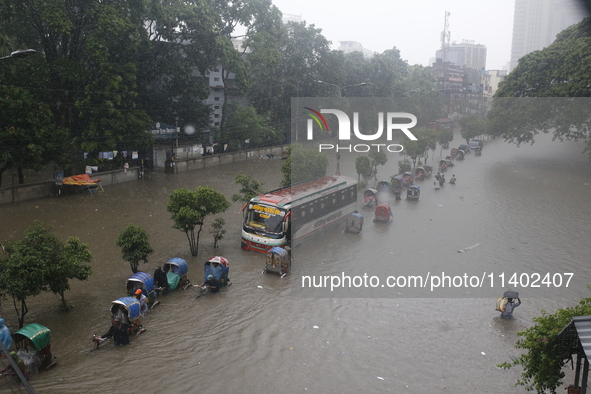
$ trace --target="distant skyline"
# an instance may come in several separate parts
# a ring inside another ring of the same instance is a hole
[[[444,26],[445,11],[450,12],[449,23],[450,41],[460,43],[464,40],[487,46],[487,55],[486,68],[490,70],[506,68],[510,60],[514,6],[514,0],[502,0],[497,2],[466,0],[427,0],[411,2],[380,0],[367,0],[351,4],[333,0],[272,0],[282,13],[301,16],[306,23],[322,30],[322,34],[332,42],[332,48],[337,49],[340,45],[340,41],[357,41],[365,48],[379,53],[394,47],[400,50],[402,58],[412,65],[417,64],[428,66],[436,51],[441,48],[441,36]]]

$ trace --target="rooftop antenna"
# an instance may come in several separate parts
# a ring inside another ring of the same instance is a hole
[[[445,11],[444,26],[444,28],[441,34],[441,43],[442,57],[442,61],[444,64],[447,60],[448,51],[450,43],[449,19],[450,13],[451,12]]]

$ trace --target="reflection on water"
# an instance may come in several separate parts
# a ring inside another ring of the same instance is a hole
[[[149,181],[111,186],[101,193],[40,200],[0,207],[0,241],[17,240],[34,219],[39,219],[62,237],[77,236],[93,251],[93,276],[85,283],[74,282],[65,297],[76,306],[68,313],[58,311],[58,299],[49,293],[30,299],[26,323],[37,322],[52,328],[52,348],[61,365],[34,377],[31,384],[40,394],[89,391],[126,392],[314,392],[331,393],[354,392],[526,392],[513,386],[521,371],[496,369],[495,365],[520,354],[514,347],[516,332],[527,327],[541,309],[554,310],[588,295],[589,268],[586,261],[591,253],[588,229],[591,219],[591,167],[573,144],[542,142],[520,148],[497,141],[487,141],[481,157],[469,155],[452,169],[459,182],[436,191],[430,182],[423,182],[419,202],[391,201],[395,220],[389,225],[374,224],[372,213],[362,210],[367,220],[361,236],[333,232],[296,249],[292,275],[280,279],[274,275],[261,275],[265,256],[240,250],[241,205],[235,202],[224,216],[228,232],[216,251],[207,224],[202,231],[199,256],[191,258],[185,235],[174,228],[165,207],[170,193],[176,188],[209,185],[229,197],[239,189],[232,179],[236,173],[246,173],[263,182],[266,190],[279,186],[281,160],[260,160],[176,175],[155,174]],[[147,229],[155,252],[148,264],[139,267],[150,273],[169,257],[181,257],[189,261],[189,279],[200,284],[205,259],[217,254],[228,257],[233,285],[219,294],[199,297],[193,289],[166,294],[143,322],[148,330],[123,349],[108,346],[90,353],[92,334],[103,334],[108,327],[110,302],[124,295],[126,278],[132,273],[115,245],[117,235],[131,222]],[[493,306],[502,289],[490,295],[463,288],[451,298],[407,298],[391,292],[372,295],[351,293],[327,294],[315,298],[301,292],[301,275],[335,275],[344,272],[391,273],[452,272],[521,272],[527,269],[542,272],[573,272],[575,285],[547,296],[521,291],[523,304],[516,311],[514,320],[502,321]],[[355,177],[355,154],[341,153],[340,172]],[[6,299],[1,306],[9,327],[16,328],[12,304]],[[393,155],[379,172],[383,176],[396,174],[398,157]],[[480,244],[462,254],[457,250]]]

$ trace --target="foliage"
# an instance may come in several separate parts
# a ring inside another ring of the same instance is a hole
[[[201,186],[192,191],[185,188],[174,190],[169,197],[169,202],[167,205],[167,211],[172,213],[173,227],[185,233],[189,242],[190,249],[192,256],[197,256],[198,250],[199,236],[205,220],[207,216],[220,213],[225,211],[231,206],[224,195],[207,186]],[[199,226],[196,234],[195,228]]]
[[[42,166],[53,160],[58,160],[65,144],[66,131],[57,127],[52,123],[52,114],[48,106],[38,101],[30,91],[21,88],[6,86],[0,86],[0,186],[2,186],[2,173],[12,168],[16,168],[19,176],[19,184],[24,183],[23,169],[41,170]]]
[[[412,167],[412,163],[406,159],[405,160],[399,161],[398,162],[399,169],[399,173],[402,174],[406,172],[411,171]]]
[[[232,200],[236,202],[238,201],[244,204],[248,202],[253,198],[263,193],[262,186],[260,182],[250,176],[243,174],[238,174],[234,177],[235,183],[242,185],[239,193],[233,195]]]
[[[468,115],[461,118],[459,122],[461,127],[461,136],[465,139],[467,144],[472,138],[479,136],[487,134],[487,125],[486,120],[480,117],[473,115]]]
[[[535,325],[517,334],[523,338],[518,340],[514,347],[527,350],[527,352],[516,359],[511,363],[502,363],[497,366],[507,369],[518,365],[523,367],[521,378],[516,385],[522,385],[529,391],[535,391],[540,394],[548,392],[555,394],[558,387],[562,385],[562,380],[565,375],[562,369],[568,360],[568,354],[565,355],[557,338],[557,334],[576,316],[586,316],[591,314],[591,298],[587,298],[580,301],[576,306],[557,310],[553,315],[542,310],[542,315],[534,318]]]
[[[362,176],[365,178],[371,177],[370,176],[372,172],[372,167],[370,158],[366,156],[358,155],[355,161],[356,173],[357,171],[358,177],[358,182]]]
[[[447,143],[448,144],[452,141],[454,137],[454,133],[453,129],[444,129],[438,133],[438,143],[443,146]]]
[[[491,130],[495,135],[502,136],[506,141],[518,144],[525,143],[533,143],[536,135],[541,132],[546,133],[552,132],[554,139],[564,139],[584,142],[591,156],[591,140],[589,132],[589,122],[591,117],[588,110],[589,106],[586,98],[591,96],[591,21],[589,17],[575,25],[571,26],[560,33],[552,44],[542,50],[533,52],[521,58],[518,65],[501,83],[493,101],[492,108],[488,116],[492,125]]]
[[[377,175],[377,166],[380,165],[384,165],[387,163],[388,159],[386,152],[382,151],[371,151],[368,156],[371,161],[371,165],[373,168],[373,173],[375,178]]]
[[[225,219],[221,218],[216,218],[212,224],[211,225],[210,234],[212,234],[214,239],[214,248],[218,248],[218,240],[219,242],[223,238],[227,231],[222,227],[226,224]]]
[[[43,292],[52,292],[60,295],[62,306],[65,310],[71,306],[66,303],[64,295],[65,291],[69,290],[69,279],[86,280],[91,273],[91,268],[81,263],[90,262],[92,256],[86,244],[82,244],[77,238],[71,237],[64,243],[53,233],[44,228],[41,222],[37,221],[26,231],[22,239],[6,246],[6,254],[0,256],[0,288],[2,293],[12,297],[20,328],[24,327],[24,319],[28,311],[26,303],[27,298],[36,296]],[[20,308],[16,303],[20,303]]]
[[[270,126],[270,121],[269,116],[261,115],[257,114],[256,109],[252,106],[246,107],[238,107],[226,108],[231,113],[227,117],[225,124],[222,130],[221,139],[228,144],[228,150],[234,150],[243,149],[247,140],[248,147],[253,148],[278,144],[282,141],[282,136],[278,135],[273,127]]]
[[[148,263],[148,256],[154,252],[153,248],[149,245],[149,234],[141,227],[130,223],[119,235],[115,245],[119,246],[122,250],[122,258],[129,262],[131,270],[134,274],[138,272],[138,268],[139,262],[143,260],[145,264]]]
[[[291,144],[287,150],[288,156],[286,160],[283,164],[281,170],[283,174],[282,186],[286,186],[303,182],[313,179],[325,176],[328,165],[328,159],[325,153],[319,152],[314,149],[306,149],[300,144]]]

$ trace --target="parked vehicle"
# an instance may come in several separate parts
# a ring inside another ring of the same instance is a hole
[[[49,328],[36,323],[32,323],[18,330],[14,335],[14,339],[18,357],[23,360],[29,374],[35,373],[39,370],[47,370],[53,367],[57,364],[51,351],[51,332]]]
[[[389,222],[393,218],[393,214],[390,205],[386,203],[385,203],[378,205],[375,210],[375,213],[374,222]]]
[[[420,187],[416,185],[412,185],[408,187],[407,192],[407,199],[410,200],[418,200],[420,196]]]
[[[273,247],[267,252],[266,257],[266,264],[263,273],[273,273],[278,274],[282,278],[289,273],[291,265],[290,250],[280,247]]]

